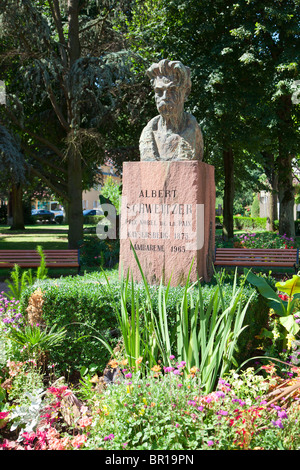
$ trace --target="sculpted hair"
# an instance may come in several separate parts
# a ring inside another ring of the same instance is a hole
[[[154,86],[156,78],[160,78],[165,77],[172,81],[185,88],[186,92],[186,97],[188,96],[191,90],[190,68],[185,66],[179,61],[172,61],[164,59],[159,62],[152,65],[146,72],[151,81],[151,85]]]

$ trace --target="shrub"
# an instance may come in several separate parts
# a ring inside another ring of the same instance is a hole
[[[80,259],[82,267],[102,267],[111,268],[115,266],[118,262],[119,258],[119,239],[113,240],[101,240],[95,235],[90,234],[86,234],[84,238],[80,243]]]
[[[258,217],[247,217],[235,216],[233,217],[234,223],[234,228],[237,230],[253,230],[257,229],[262,230],[266,229],[266,225],[267,219],[265,216],[264,218]]]
[[[234,228],[236,230],[265,230],[266,228],[267,218],[265,217],[253,217],[233,216]],[[216,222],[216,228],[220,228],[222,226],[223,222],[223,217],[221,216],[216,216],[215,220]]]
[[[104,215],[100,215],[98,216],[84,216],[83,221],[84,219],[84,224],[86,224],[97,225],[104,217]]]
[[[47,280],[38,284],[43,293],[43,321],[49,326],[55,325],[59,328],[65,327],[67,331],[66,339],[63,344],[50,351],[51,360],[57,364],[58,369],[74,371],[80,369],[83,365],[87,366],[91,363],[97,363],[100,371],[104,368],[109,356],[108,350],[94,337],[101,335],[110,340],[113,345],[116,341],[110,335],[110,331],[114,329],[116,325],[115,317],[111,303],[108,298],[107,290],[105,286],[96,281],[86,282],[83,276],[56,280]],[[36,285],[27,288],[23,293],[20,304],[24,315],[31,294],[35,291]],[[115,295],[117,296],[117,289]]]
[[[51,351],[51,359],[58,364],[59,369],[79,370],[83,366],[87,367],[92,363],[97,364],[99,371],[103,370],[110,356],[109,352],[97,338],[104,338],[110,342],[112,349],[116,344],[121,334],[117,330],[118,325],[114,309],[113,300],[120,309],[120,282],[112,281],[109,288],[101,273],[94,273],[81,276],[42,281],[37,284],[43,292],[43,320],[49,326],[66,327],[67,333],[65,342]],[[243,332],[239,339],[239,347],[238,360],[244,360],[245,354],[249,354],[256,346],[255,335],[266,325],[268,311],[265,302],[253,287],[247,285],[244,287],[243,300],[244,304],[254,291],[254,295],[246,315],[245,324],[249,326]],[[183,298],[184,287],[178,287],[170,288],[166,310],[170,330],[174,327],[176,321],[177,307]],[[30,286],[23,292],[21,300],[21,308],[24,314],[28,304],[30,295],[36,290],[37,285]],[[229,305],[232,294],[232,278],[228,275],[223,289],[225,304]],[[136,284],[135,289],[135,294],[138,299],[139,305],[144,305],[148,299],[143,284]],[[150,291],[154,313],[158,316],[159,303],[157,286],[150,286]],[[203,286],[203,297],[204,307],[208,306],[214,286],[214,282]],[[131,299],[128,295],[128,312],[131,308]],[[196,300],[197,293],[195,290],[193,296]]]
[[[260,207],[259,200],[257,195],[255,195],[253,201],[251,208],[251,216],[254,218],[259,217],[259,213]]]

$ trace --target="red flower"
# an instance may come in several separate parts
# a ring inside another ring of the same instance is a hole
[[[66,393],[66,392],[68,388],[67,386],[63,386],[59,388],[54,387],[50,387],[46,390],[49,392],[54,395],[58,398],[62,398],[63,396],[67,396],[70,392]]]
[[[286,294],[278,294],[278,297],[285,301],[288,301],[289,300],[289,296]]]

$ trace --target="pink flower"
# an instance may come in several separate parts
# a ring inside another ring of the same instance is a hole
[[[36,436],[35,432],[27,433],[29,432],[24,432],[22,435],[23,438],[27,441],[26,444],[32,443],[35,440]]]
[[[109,435],[104,437],[104,441],[115,439],[113,438],[115,437],[114,434],[109,434]]]
[[[79,423],[80,427],[85,428],[91,425],[92,421],[92,417],[84,416],[78,421],[78,425]]]
[[[193,406],[197,405],[195,404],[197,403],[193,400],[188,400],[187,404]]]
[[[8,419],[7,420],[9,413],[10,412],[0,412],[0,429],[4,428],[6,426]]]
[[[7,449],[7,450],[11,449],[15,449],[17,445],[16,441],[10,441],[6,439],[5,438],[2,444],[0,444],[0,449],[5,449],[3,450]]]
[[[84,445],[84,444],[87,440],[87,436],[83,434],[84,435],[77,434],[79,435],[75,436],[71,442],[71,445],[74,447],[79,448]]]
[[[67,392],[68,387],[67,386],[63,386],[58,388],[54,387],[49,387],[47,390],[48,392],[52,394],[58,398],[61,398],[70,394],[71,392],[69,391]]]
[[[164,367],[164,371],[167,372],[172,372],[174,369],[174,367],[170,366],[166,367]]]

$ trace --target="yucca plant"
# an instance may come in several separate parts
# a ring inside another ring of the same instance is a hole
[[[223,291],[224,273],[215,273],[217,284],[212,293],[207,308],[204,304],[201,281],[190,284],[190,276],[193,263],[190,268],[181,301],[178,306],[175,326],[170,330],[168,319],[167,309],[171,278],[166,287],[161,282],[158,291],[158,315],[156,314],[149,286],[136,253],[132,245],[133,252],[141,274],[146,296],[145,302],[141,305],[135,291],[133,279],[129,283],[129,272],[126,278],[121,277],[121,305],[120,310],[113,300],[126,355],[132,368],[136,367],[136,359],[143,355],[143,366],[150,368],[160,360],[165,365],[171,365],[170,355],[175,354],[178,360],[186,363],[187,374],[194,365],[198,369],[205,394],[211,392],[215,386],[216,380],[228,371],[231,366],[236,363],[234,357],[239,336],[246,327],[243,323],[249,305],[254,294],[245,303],[243,295],[244,279],[238,287],[236,270],[232,291],[232,295],[229,305],[225,304]],[[129,297],[131,306],[129,313],[128,303]]]
[[[28,359],[33,359],[39,363],[41,356],[46,353],[52,348],[59,345],[64,339],[66,335],[66,329],[62,328],[58,330],[55,325],[49,328],[44,328],[34,325],[27,325],[23,328],[10,327],[8,334],[8,337],[11,341],[19,346],[20,350],[23,350],[26,354]]]
[[[186,358],[195,362],[195,366],[200,369],[201,380],[205,393],[209,393],[214,389],[217,378],[223,376],[230,368],[233,365],[237,366],[234,355],[237,350],[238,339],[241,334],[248,325],[243,325],[246,313],[254,293],[249,298],[245,304],[243,293],[245,279],[239,287],[237,281],[237,270],[235,274],[230,304],[226,306],[224,301],[223,290],[223,274],[220,275],[215,273],[217,284],[213,292],[207,309],[205,310],[203,305],[200,282],[198,286],[198,291],[199,295],[194,309],[199,309],[199,318],[198,327],[195,328],[196,318],[194,321],[194,327],[196,331],[192,331],[191,346],[194,351],[194,355]],[[188,364],[192,365],[192,361]]]

